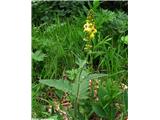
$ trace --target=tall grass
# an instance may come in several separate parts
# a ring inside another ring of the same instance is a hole
[[[78,21],[75,21],[78,23],[72,24],[74,23],[70,24],[68,21],[61,23],[57,17],[57,19],[56,24],[46,25],[38,27],[33,27],[32,34],[33,37],[32,41],[33,50],[36,50],[41,49],[47,56],[42,70],[40,75],[43,75],[42,78],[47,78],[60,77],[63,70],[66,69],[70,69],[75,66],[74,65],[75,61],[74,60],[74,54],[78,54],[77,53],[81,56],[83,56],[83,51],[82,53],[83,47],[83,40],[82,42],[83,37],[82,22]]]

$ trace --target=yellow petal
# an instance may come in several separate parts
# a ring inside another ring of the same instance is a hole
[[[93,39],[95,37],[94,33],[91,33],[89,37],[91,38],[89,39]]]

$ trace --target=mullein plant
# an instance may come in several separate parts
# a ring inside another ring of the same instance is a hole
[[[83,27],[84,27],[85,36],[83,40],[86,42],[84,49],[87,54],[87,57],[86,57],[88,61],[87,60],[87,64],[89,62],[89,58],[88,58],[90,55],[90,61],[91,59],[90,63],[92,63],[91,57],[90,54],[92,50],[92,42],[95,38],[95,33],[96,35],[97,31],[95,24],[94,17],[94,11],[91,9],[88,13],[88,15],[86,21],[86,22]],[[99,86],[99,80],[96,80],[94,84],[95,84],[93,89],[94,93],[94,97],[97,101],[98,100],[97,93]],[[89,80],[89,88],[91,92],[93,85],[92,80]]]

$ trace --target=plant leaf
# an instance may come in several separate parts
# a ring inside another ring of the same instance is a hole
[[[75,81],[72,85],[72,95],[74,96],[79,98],[77,99],[87,99],[88,97],[88,90],[89,86],[89,82],[90,81],[84,80],[80,82],[79,85],[79,91],[78,88],[78,81]],[[77,97],[77,92],[78,92],[78,96]]]
[[[95,11],[96,7],[97,9],[100,4],[99,0],[94,0],[93,3],[93,7]]]
[[[71,69],[73,70],[68,70],[66,71],[67,75],[67,77],[71,80],[75,80],[76,76],[78,72],[78,69]]]
[[[99,116],[102,117],[106,117],[106,116],[105,112],[99,104],[93,104],[92,107],[93,111]]]
[[[34,53],[32,51],[32,59],[36,61],[43,61],[46,56],[46,55],[39,50]]]
[[[60,79],[61,80],[56,80],[48,79],[50,80],[45,79],[47,80],[39,80],[39,82],[46,85],[51,87],[55,87],[56,89],[61,90],[64,92],[69,92],[70,94],[71,90],[71,83],[70,85],[69,81]]]
[[[79,77],[78,79],[79,74],[78,76],[77,74],[77,77],[74,83],[72,85],[72,95],[76,98],[77,97],[79,99],[87,99],[88,97],[89,82],[89,80],[84,79],[88,74],[88,72],[87,71],[83,69],[81,73],[77,73],[80,74],[80,79],[78,82]],[[79,85],[79,89],[78,87]],[[77,95],[78,93],[78,97]]]
[[[88,61],[84,60],[78,59],[76,62],[77,65],[79,65],[79,68],[83,68],[87,62]]]

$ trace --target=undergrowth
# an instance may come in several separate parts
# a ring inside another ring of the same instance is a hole
[[[118,11],[114,12],[108,10],[98,9],[94,11],[95,17],[95,23],[97,31],[95,38],[92,43],[93,47],[87,59],[86,58],[86,52],[84,51],[85,43],[83,39],[85,35],[83,31],[83,25],[85,24],[86,14],[79,12],[80,16],[73,16],[62,21],[58,15],[54,16],[55,24],[48,23],[44,23],[39,26],[32,26],[32,118],[52,118],[55,120],[67,119],[72,120],[72,119],[77,120],[125,120],[128,115],[128,90],[127,92],[128,77],[128,16],[123,12]],[[68,104],[64,106],[64,97]]]

